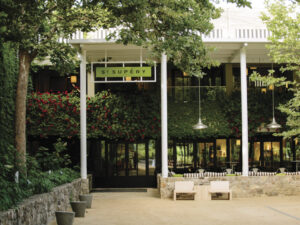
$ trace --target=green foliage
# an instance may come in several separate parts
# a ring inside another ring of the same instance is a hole
[[[172,177],[183,177],[183,174],[173,174]]]
[[[69,168],[64,168],[58,169],[58,168],[50,173],[41,171],[39,164],[34,157],[27,156],[27,163],[28,173],[26,178],[21,176],[18,184],[14,180],[14,174],[10,177],[4,178],[0,175],[0,199],[1,197],[0,211],[3,211],[15,206],[24,199],[29,197],[33,195],[47,192],[51,191],[53,187],[66,183],[70,182],[79,177],[79,173]]]
[[[212,50],[203,44],[202,39],[202,35],[207,35],[213,28],[212,19],[219,18],[221,10],[215,7],[211,1],[207,0],[183,0],[179,1],[175,0],[162,1],[154,0],[150,1],[136,0],[129,1],[109,0],[103,0],[104,5],[112,15],[111,19],[115,26],[120,26],[124,28],[118,33],[119,37],[118,42],[125,44],[133,44],[151,49],[154,58],[159,58],[163,52],[168,56],[168,60],[174,63],[177,67],[191,75],[197,75],[205,67],[209,67],[218,64],[210,58],[207,53]],[[238,6],[250,5],[248,1],[240,0],[230,0],[229,2],[237,3]],[[116,33],[110,37],[117,37]]]
[[[17,53],[14,47],[11,43],[4,43],[0,41],[0,110],[0,171],[0,200],[1,198],[0,210],[7,205],[11,205],[16,203],[22,194],[22,190],[17,187],[13,185],[14,180],[15,168],[15,156],[16,152],[13,146],[14,144],[14,118],[15,96],[16,81],[18,65],[18,61],[16,57]]]
[[[89,138],[105,138],[115,140],[126,140],[133,141],[148,138],[155,139],[160,137],[160,120],[159,101],[158,97],[139,92],[135,93],[113,93],[106,91],[98,93],[93,97],[87,99],[87,129]],[[198,102],[181,103],[169,101],[168,106],[168,133],[171,138],[198,138],[227,137],[232,136],[237,137],[241,137],[241,113],[240,92],[235,92],[229,96],[222,90],[217,91],[213,88],[208,90],[201,100],[201,118],[208,128],[203,130],[195,130],[191,127],[198,121]],[[79,106],[79,97],[74,93],[53,94],[47,93],[43,94],[39,93],[34,93],[29,97],[28,112],[28,134],[36,136],[43,132],[43,136],[54,135],[59,135],[62,137],[72,137],[79,135],[79,113],[77,109]],[[260,126],[269,123],[272,116],[271,91],[265,94],[258,91],[249,91],[248,97],[249,117],[249,135],[252,136],[256,135]],[[276,108],[280,102],[284,104],[291,95],[288,93],[276,93]],[[284,115],[276,110],[276,118],[285,128],[285,119]],[[259,103],[256,99],[260,99]]]
[[[54,170],[58,168],[63,168],[69,166],[71,162],[70,157],[66,152],[67,148],[67,143],[62,141],[60,137],[55,144],[54,142],[54,147],[55,151],[51,152],[50,152],[48,148],[41,146],[38,150],[34,157],[37,161],[43,171]]]
[[[108,15],[107,10],[103,9],[103,4],[98,1],[59,0],[39,1],[32,1],[22,0],[18,1],[10,0],[0,1],[0,43],[8,41],[14,43],[18,48],[18,54],[21,65],[18,69],[18,79],[16,109],[16,131],[15,146],[20,154],[18,156],[18,162],[23,169],[22,174],[26,171],[25,165],[26,147],[26,125],[25,121],[26,113],[26,95],[28,84],[28,78],[31,64],[34,59],[42,60],[46,57],[50,56],[50,60],[62,74],[72,72],[76,66],[76,50],[66,43],[64,39],[69,39],[77,31],[91,31],[100,27],[107,22]]]
[[[136,139],[143,139],[147,137],[157,138],[160,133],[159,108],[158,99],[152,96],[138,92],[124,95],[120,94],[115,94],[105,91],[97,94],[93,97],[87,99],[87,123],[88,137],[103,137],[111,139],[124,139],[133,141]],[[28,98],[27,118],[28,134],[36,136],[43,134],[43,136],[52,135],[59,135],[62,137],[70,137],[79,135],[79,108],[80,100],[76,93],[65,93],[60,94],[40,93],[33,93]]]
[[[282,78],[279,78],[282,80],[274,80],[273,76],[266,77],[264,82],[274,83],[278,86],[289,85],[290,89],[293,93],[293,97],[285,104],[280,105],[279,109],[288,116],[286,124],[288,126],[288,130],[286,130],[280,134],[288,138],[297,136],[300,137],[300,114],[299,110],[300,90],[300,58],[299,54],[300,44],[299,40],[300,36],[300,30],[299,26],[300,22],[300,16],[299,11],[300,1],[291,1],[277,0],[275,1],[267,1],[267,7],[268,11],[262,15],[262,19],[266,23],[268,30],[272,32],[272,34],[269,39],[271,43],[267,45],[270,55],[275,63],[282,64],[281,71],[286,71],[288,70],[293,71],[296,79],[293,83],[286,81]]]
[[[257,132],[262,131],[259,128],[271,122],[272,114],[272,94],[271,90],[266,93],[261,93],[260,90],[248,90],[248,124],[249,136],[256,136]],[[233,92],[228,98],[221,100],[223,107],[222,107],[230,125],[231,135],[238,137],[242,136],[241,135],[241,103],[240,92]],[[275,96],[276,100],[275,104],[275,108],[277,108],[279,104],[284,104],[291,97],[290,93],[282,92],[283,93],[275,92]],[[275,109],[275,114],[277,122],[281,124],[284,131],[286,128],[285,124],[286,118],[282,113]],[[268,129],[265,131],[270,132],[270,130]],[[279,132],[279,130],[276,131]]]
[[[169,132],[169,136],[175,138],[208,138],[218,136],[228,136],[230,133],[229,125],[222,108],[220,104],[217,99],[204,98],[206,99],[201,99],[201,118],[204,124],[205,124],[209,127],[207,129],[199,130],[195,130],[191,127],[198,122],[198,102],[192,102],[183,104],[179,103],[170,103],[168,108],[169,118],[168,124]],[[218,94],[218,99],[222,96]]]
[[[16,184],[15,177],[16,169],[14,166],[14,156],[17,154],[12,145],[6,148],[6,152],[0,155],[0,161],[1,159],[0,168],[1,173],[0,176],[0,196],[1,202],[0,207],[0,211],[8,209],[15,206],[24,199],[32,195],[51,191],[53,187],[70,182],[79,177],[79,173],[69,168],[61,168],[67,166],[70,161],[69,156],[63,153],[66,148],[66,144],[59,139],[54,145],[55,151],[52,153],[45,152],[45,148],[36,153],[35,157],[27,155],[27,177],[25,177],[20,174],[19,182]]]
[[[6,152],[8,147],[14,144],[14,123],[15,93],[17,78],[18,61],[16,56],[17,52],[13,45],[10,43],[4,43],[0,42],[0,103],[0,134],[1,132],[0,139],[0,155],[2,155]]]
[[[27,187],[26,185],[27,190],[30,195],[42,193],[51,191],[54,187],[62,184],[70,182],[77,178],[79,178],[79,174],[73,170],[69,168],[62,168],[62,169],[46,172],[34,171],[36,172],[30,173],[29,173],[27,181]]]
[[[72,57],[68,56],[74,56],[74,49],[70,49],[70,45],[58,41],[59,38],[70,38],[70,36],[78,30],[81,30],[86,32],[101,27],[107,20],[108,14],[100,2],[92,1],[78,1],[74,0],[58,1],[27,1],[23,0],[18,2],[10,0],[6,1],[1,1],[0,27],[2,27],[4,32],[1,33],[1,37],[5,40],[8,40],[17,43],[20,49],[20,50],[28,52],[32,60],[36,57],[40,59],[47,56],[54,56],[51,61],[57,63],[60,69],[62,64],[66,64],[67,68],[70,65]]]

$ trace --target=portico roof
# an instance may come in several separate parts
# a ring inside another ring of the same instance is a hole
[[[247,42],[247,63],[270,63],[271,61],[266,46],[270,33],[260,19],[260,12],[252,9],[243,9],[230,8],[225,9],[221,17],[213,22],[214,28],[210,34],[206,36],[202,35],[204,43],[208,46],[214,47],[216,50],[210,53],[211,57],[222,63],[236,63],[240,62],[239,53],[242,46]],[[103,61],[105,55],[110,58],[111,61],[136,61],[140,60],[141,51],[144,59],[149,56],[149,50],[140,48],[139,46],[129,45],[126,46],[114,43],[114,40],[107,41],[106,37],[111,33],[119,29],[109,29],[107,30],[101,29],[97,31],[84,34],[81,31],[74,34],[71,40],[67,40],[74,46],[83,49],[87,51],[87,61]]]

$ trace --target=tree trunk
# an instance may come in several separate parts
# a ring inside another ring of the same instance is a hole
[[[15,146],[17,150],[17,165],[20,167],[21,171],[26,172],[26,102],[28,83],[29,70],[31,61],[31,56],[25,51],[20,50],[19,55],[19,72],[17,86],[16,99],[15,122]]]

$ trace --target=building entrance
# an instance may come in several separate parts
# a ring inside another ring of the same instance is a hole
[[[282,140],[280,139],[278,140],[268,140],[256,141],[252,143],[253,147],[250,151],[249,163],[251,167],[255,167],[260,169],[264,171],[275,171],[273,170],[280,168],[278,167],[284,166],[286,167],[290,165],[283,165],[285,164],[283,158],[283,153]]]
[[[147,141],[138,143],[134,143],[101,141],[96,141],[93,148],[91,148],[90,160],[92,164],[91,172],[93,173],[94,179],[94,186],[97,187],[156,187],[156,154],[155,141]]]

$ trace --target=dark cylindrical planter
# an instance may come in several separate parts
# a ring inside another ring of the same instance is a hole
[[[75,217],[84,217],[85,215],[86,205],[86,201],[73,201],[75,202],[70,202],[73,212],[75,212]]]
[[[83,195],[79,195],[80,202],[81,201],[86,201],[87,203],[87,208],[91,208],[92,202],[92,197],[94,197],[90,194],[87,194]]]
[[[73,212],[59,211],[57,211],[55,212],[57,225],[72,225],[74,220],[75,213]]]

